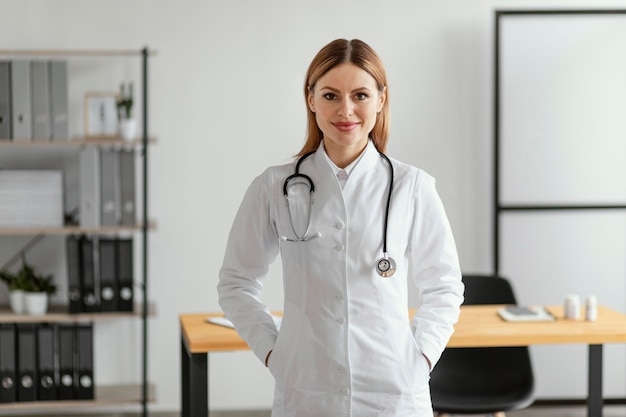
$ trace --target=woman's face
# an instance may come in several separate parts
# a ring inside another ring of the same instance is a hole
[[[375,125],[377,114],[382,108],[385,101],[385,93],[378,90],[376,81],[371,75],[354,64],[346,63],[333,68],[317,80],[313,90],[309,92],[308,101],[311,110],[315,113],[317,125],[323,133],[325,149],[332,160],[339,166],[348,164],[361,153],[367,144],[369,134]]]

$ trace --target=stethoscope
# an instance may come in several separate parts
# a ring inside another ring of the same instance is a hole
[[[311,215],[314,198],[315,187],[311,178],[305,174],[299,172],[301,163],[307,158],[317,151],[313,151],[304,155],[297,161],[294,174],[286,178],[283,185],[283,191],[287,204],[287,209],[291,227],[296,239],[292,239],[282,236],[282,240],[293,242],[306,242],[310,240],[322,236],[319,232],[309,236],[309,232],[311,221]],[[305,232],[301,235],[297,233],[294,224],[288,197],[288,192],[292,182],[302,184],[308,187],[309,193],[309,207],[307,216]],[[384,220],[383,241],[383,257],[376,261],[376,272],[382,277],[390,277],[396,272],[396,264],[394,260],[387,255],[387,240],[388,218],[394,179],[394,172],[392,164],[388,157],[380,151],[379,154],[387,163],[389,167],[390,175]]]

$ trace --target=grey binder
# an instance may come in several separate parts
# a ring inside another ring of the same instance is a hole
[[[79,155],[79,223],[81,227],[86,228],[100,227],[100,153],[97,147],[88,146],[80,150]]]
[[[120,208],[120,198],[119,157],[118,152],[113,149],[101,149],[101,156],[101,226],[119,226],[121,213]]]
[[[136,225],[135,194],[135,152],[131,150],[125,150],[120,152],[120,165],[121,213],[121,225]]]
[[[14,141],[30,141],[32,138],[31,111],[31,77],[30,62],[25,60],[13,60],[11,63],[11,98],[12,136]]]
[[[51,138],[54,140],[66,140],[69,138],[68,125],[68,90],[67,61],[52,61],[49,63],[50,85],[50,104],[51,126]]]
[[[0,61],[0,141],[5,140],[9,140],[11,137],[11,122],[10,105],[11,107],[10,98],[10,61]]]
[[[49,140],[51,135],[50,114],[50,96],[49,63],[46,61],[31,61],[32,98],[32,134],[33,140]]]

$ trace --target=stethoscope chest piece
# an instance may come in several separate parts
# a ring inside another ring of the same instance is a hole
[[[395,273],[396,269],[396,265],[395,261],[391,258],[387,257],[385,253],[385,256],[377,261],[376,268],[377,273],[382,277],[386,278],[391,276]]]

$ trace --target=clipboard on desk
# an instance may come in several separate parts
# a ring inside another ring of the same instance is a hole
[[[525,306],[511,305],[499,309],[498,314],[503,320],[513,322],[527,322],[550,321],[557,320],[544,306]]]
[[[230,320],[222,316],[217,317],[209,317],[205,320],[209,323],[225,327],[234,329],[234,325]],[[282,316],[274,315],[273,313],[272,317],[277,330],[279,330],[282,322]]]

